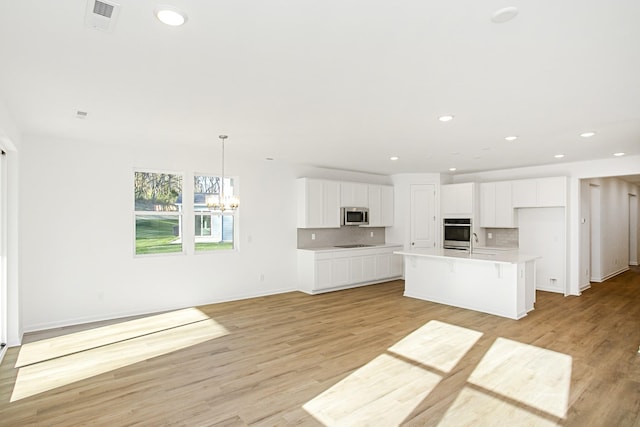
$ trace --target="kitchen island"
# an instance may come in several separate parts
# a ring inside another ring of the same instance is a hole
[[[516,251],[492,254],[488,253],[470,253],[463,251],[440,249],[435,248],[393,252],[404,257],[405,296],[482,312],[519,320],[535,307],[535,263],[539,256],[521,254]]]

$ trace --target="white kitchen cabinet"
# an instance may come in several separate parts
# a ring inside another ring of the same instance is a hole
[[[546,178],[537,179],[537,199],[539,207],[555,207],[566,206],[566,177],[552,177]]]
[[[566,177],[551,177],[544,178],[521,180],[513,181],[513,208],[519,208],[548,207],[555,207],[566,206]]]
[[[369,205],[368,190],[368,184],[351,182],[340,182],[340,207],[366,207]]]
[[[403,248],[399,246],[387,246],[350,249],[320,250],[298,250],[298,286],[301,291],[312,294],[378,283],[402,277],[402,257],[396,258],[392,253]]]
[[[297,228],[340,228],[340,183],[336,181],[321,180],[305,178],[297,179],[298,215]]]
[[[440,189],[440,202],[441,208],[440,210],[443,217],[450,216],[463,216],[474,217],[474,195],[475,183],[461,183],[459,184],[454,184],[442,185]]]
[[[394,218],[394,190],[392,186],[370,184],[368,187],[368,192],[369,202],[368,206],[369,212],[369,227],[382,227],[393,226]]]
[[[484,183],[480,184],[480,227],[493,228],[512,228],[516,227],[516,218],[512,200],[512,185],[511,181],[504,181],[502,182]]]
[[[393,254],[391,253],[385,253],[376,255],[376,276],[381,277],[391,277],[391,261]]]
[[[348,284],[351,282],[350,265],[350,257],[340,258],[332,259],[332,286],[343,286]]]

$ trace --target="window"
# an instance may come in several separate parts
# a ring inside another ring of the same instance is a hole
[[[220,197],[221,188],[220,187],[221,182],[220,177],[205,175],[196,175],[194,178],[194,200],[195,234],[194,239],[196,251],[222,250],[227,250],[234,249],[235,223],[235,216],[233,211],[218,212],[212,211],[207,205],[207,201],[215,197]],[[234,179],[225,177],[224,184],[224,195],[227,197],[235,195]]]
[[[135,219],[135,255],[183,252],[182,237],[183,230],[182,223],[182,175],[176,174],[141,172],[136,171],[134,179]]]

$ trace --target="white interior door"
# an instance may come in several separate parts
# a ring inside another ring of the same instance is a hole
[[[411,219],[411,248],[432,248],[436,246],[436,229],[435,200],[435,184],[411,185],[411,211],[410,215]]]

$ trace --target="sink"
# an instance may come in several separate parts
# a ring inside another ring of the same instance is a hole
[[[333,247],[340,248],[356,248],[371,247],[376,245],[366,244],[349,244],[345,245],[337,245]]]

